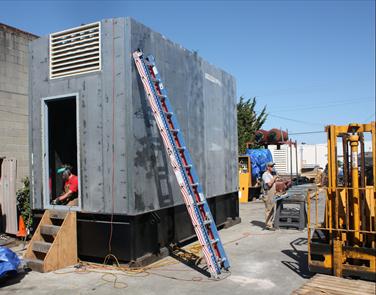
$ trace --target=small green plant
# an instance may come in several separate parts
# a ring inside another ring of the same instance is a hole
[[[30,229],[32,225],[32,213],[30,201],[30,182],[28,177],[26,177],[22,180],[23,184],[22,188],[18,189],[16,193],[17,199],[17,206],[19,211],[22,216],[25,223],[26,229]]]

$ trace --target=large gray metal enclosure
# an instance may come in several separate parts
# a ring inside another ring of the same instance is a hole
[[[79,177],[80,200],[77,209],[81,213],[112,214],[134,216],[184,204],[176,180],[166,156],[161,139],[146,99],[143,87],[133,62],[132,52],[138,49],[154,56],[181,128],[207,198],[235,195],[238,187],[237,159],[236,85],[233,76],[205,61],[195,53],[186,49],[130,18],[105,19],[98,23],[100,37],[99,52],[100,63],[96,69],[82,73],[62,75],[64,65],[52,70],[51,35],[42,37],[32,42],[30,49],[30,131],[32,194],[32,205],[35,210],[42,210],[51,207],[47,194],[50,178],[55,176],[55,170],[45,164],[48,151],[43,147],[47,137],[52,137],[54,130],[47,126],[50,121],[46,120],[46,105],[55,100],[62,101],[66,98],[73,99],[70,113],[76,112],[75,117],[58,119],[63,108],[57,105],[49,116],[57,119],[65,139],[55,139],[63,155],[68,149],[77,150],[77,173]],[[77,120],[76,130],[64,133],[64,129],[71,125],[71,120]],[[71,43],[59,42],[57,48],[66,48]],[[69,31],[72,40],[81,41],[73,34],[77,28]],[[238,212],[228,214],[224,207],[224,217],[238,216]],[[77,136],[77,148],[71,138]],[[232,197],[230,203],[237,203],[237,197]],[[74,65],[74,60],[63,64]],[[50,154],[58,152],[49,150]]]

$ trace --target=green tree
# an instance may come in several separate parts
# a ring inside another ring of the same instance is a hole
[[[247,99],[241,96],[240,100],[237,104],[238,134],[238,149],[240,154],[245,153],[246,145],[247,142],[251,142],[251,148],[259,148],[260,146],[254,142],[255,134],[257,130],[261,129],[267,118],[266,107],[265,105],[258,115],[255,110],[256,104],[256,97]]]

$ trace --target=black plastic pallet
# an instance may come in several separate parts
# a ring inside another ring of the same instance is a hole
[[[276,211],[274,223],[274,228],[278,229],[282,227],[295,228],[302,230],[306,227],[307,223],[307,216],[305,202],[305,198],[301,198],[297,199],[283,199],[277,202],[276,207]],[[286,204],[293,205],[297,206],[294,208],[284,208],[284,205],[288,205]]]

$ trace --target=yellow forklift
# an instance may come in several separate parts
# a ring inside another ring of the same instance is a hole
[[[319,195],[317,191],[315,195],[307,197],[308,215],[308,263],[310,271],[334,275],[340,277],[353,277],[375,281],[376,277],[376,167],[376,125],[374,121],[368,124],[350,124],[346,126],[339,126],[331,125],[326,127],[328,142],[328,185],[326,190],[324,215],[320,210]],[[371,153],[365,151],[365,136],[371,137]],[[340,158],[340,147],[344,158]]]

